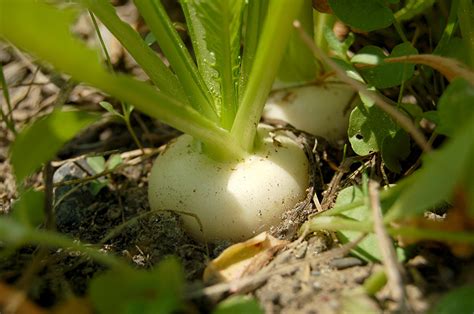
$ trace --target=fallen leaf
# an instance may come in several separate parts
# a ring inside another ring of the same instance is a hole
[[[1,314],[4,311],[8,313],[25,314],[44,314],[48,313],[46,310],[42,309],[38,306],[29,300],[28,300],[26,295],[24,291],[16,289],[16,288],[0,282],[0,310]]]
[[[277,239],[264,232],[244,242],[238,243],[231,246],[225,250],[215,259],[211,261],[204,271],[203,280],[206,284],[213,284],[219,282],[228,282],[256,272],[266,265],[273,258],[274,254],[280,250],[290,242]]]

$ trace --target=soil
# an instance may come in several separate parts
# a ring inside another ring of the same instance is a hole
[[[63,184],[71,180],[80,181],[93,173],[86,161],[87,156],[96,155],[110,156],[113,152],[137,156],[137,149],[125,126],[106,114],[102,121],[80,134],[59,152],[54,166],[55,200],[54,220],[56,230],[83,243],[91,244],[108,253],[120,256],[138,269],[150,269],[168,255],[177,256],[182,263],[190,290],[203,285],[201,280],[204,269],[209,262],[231,243],[203,244],[194,242],[181,227],[179,216],[169,212],[151,212],[147,200],[147,176],[157,152],[140,157],[138,163],[129,162],[134,158],[125,159],[125,164],[102,179],[105,185],[99,192],[93,190],[98,182],[83,181],[76,184]],[[350,255],[331,233],[312,233],[303,238],[298,238],[297,229],[317,207],[309,193],[308,200],[284,215],[281,225],[273,227],[272,234],[291,243],[277,253],[269,264],[262,268],[263,278],[244,286],[239,293],[255,296],[266,313],[331,313],[394,312],[395,306],[386,287],[370,298],[363,291],[363,283],[371,275],[381,269],[381,264],[367,263]],[[40,257],[40,266],[36,265],[40,250],[35,247],[23,247],[0,251],[0,283],[25,292],[28,300],[41,309],[50,309],[70,296],[87,297],[89,280],[107,269],[86,256],[62,249],[48,250],[46,255]],[[68,79],[32,62],[30,57],[2,44],[0,54],[14,109],[13,116],[18,130],[32,120],[51,112],[61,98],[66,99],[66,104],[86,110],[100,110],[97,102],[110,99],[93,89],[71,83]],[[466,283],[474,283],[474,261],[455,258],[444,245],[433,243],[421,243],[404,265],[409,307],[416,313],[425,313],[442,293]],[[335,195],[328,190],[338,191],[345,185],[360,181],[355,169],[349,169],[353,179],[332,184],[339,173],[335,170],[341,159],[341,150],[329,147],[320,138],[317,153],[313,161],[313,176],[317,198],[326,202],[323,206],[330,207]],[[18,194],[7,153],[14,137],[2,121],[0,125],[0,211],[4,216],[9,213]],[[132,122],[138,137],[145,147],[159,147],[180,133],[138,113],[134,113]],[[117,70],[143,75],[131,58],[110,38],[106,38]],[[190,298],[188,302],[201,312],[209,312],[215,303],[231,295],[230,290],[219,293]],[[131,5],[125,4],[120,9],[138,29],[142,27]],[[81,19],[75,30],[85,38],[91,37],[91,26]],[[29,179],[28,185],[37,189],[44,184],[40,172]]]

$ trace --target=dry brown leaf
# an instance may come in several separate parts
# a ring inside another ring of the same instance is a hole
[[[35,304],[27,299],[26,295],[23,291],[16,288],[0,282],[0,313],[30,314],[45,314],[49,312],[39,307]]]
[[[92,306],[87,299],[73,297],[56,306],[51,310],[44,309],[27,299],[25,292],[14,287],[0,282],[0,313],[29,314],[68,314],[72,313],[77,314],[90,314],[94,313]]]
[[[215,259],[209,263],[204,272],[203,279],[206,284],[213,284],[219,282],[227,282],[254,273],[259,270],[269,262],[277,251],[281,249],[289,243],[288,241],[280,240],[273,237],[267,233],[264,232],[244,242],[238,243],[231,246],[225,250]]]
[[[454,59],[435,55],[427,54],[421,54],[419,55],[411,55],[399,57],[386,58],[384,61],[390,63],[396,63],[400,62],[420,64],[426,65],[431,67],[435,69],[441,73],[450,81],[457,77],[465,78],[470,84],[474,85],[474,72],[465,65],[458,61]]]

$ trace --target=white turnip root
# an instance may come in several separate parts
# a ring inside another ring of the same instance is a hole
[[[320,85],[308,85],[282,88],[273,92],[269,98],[264,109],[263,117],[267,119],[275,119],[285,121],[297,128],[312,134],[326,138],[329,142],[334,143],[347,137],[347,130],[350,112],[355,98],[355,92],[348,86],[342,83],[330,81]]]
[[[149,178],[149,200],[152,209],[163,209],[191,213],[199,218],[202,228],[194,217],[181,214],[185,228],[196,240],[211,242],[221,240],[241,241],[268,229],[280,221],[281,214],[303,199],[308,185],[308,161],[301,147],[283,131],[273,132],[269,126],[261,125],[258,130],[256,151],[239,161],[217,161],[202,153],[200,145],[190,135],[182,135],[165,150],[156,160]]]

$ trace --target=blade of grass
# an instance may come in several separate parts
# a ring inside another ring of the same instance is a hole
[[[18,47],[30,52],[42,59],[51,63],[57,69],[71,75],[74,79],[85,82],[102,90],[121,100],[129,103],[150,116],[160,119],[164,122],[200,140],[215,150],[217,154],[241,157],[246,153],[239,147],[227,131],[221,128],[189,106],[162,92],[143,82],[138,81],[124,75],[114,75],[107,72],[100,63],[97,53],[89,49],[69,33],[69,27],[72,17],[71,13],[34,0],[6,0],[0,2],[0,10],[9,18],[8,23],[0,23],[0,35],[14,44]]]
[[[113,65],[110,58],[106,45],[104,41],[94,14],[89,10],[89,15],[93,24],[94,28],[96,34],[103,52],[106,62],[106,64],[110,72],[114,72]]]
[[[245,150],[250,152],[253,150],[256,131],[266,100],[278,70],[280,62],[285,52],[289,37],[293,29],[291,25],[302,7],[304,2],[303,0],[296,0],[292,1],[270,1],[267,16],[272,17],[266,19],[259,42],[257,52],[252,67],[251,71],[231,132]]]
[[[151,31],[157,40],[160,47],[166,56],[182,85],[190,100],[192,106],[211,120],[218,121],[218,119],[212,96],[206,86],[194,62],[185,45],[179,36],[160,1],[161,0],[134,0],[139,11],[147,23]]]
[[[442,35],[437,45],[433,51],[433,54],[438,54],[442,51],[447,48],[451,39],[457,28],[458,24],[458,16],[457,14],[460,0],[453,0],[451,3],[450,10],[447,22]]]
[[[231,128],[237,110],[238,94],[237,96],[240,64],[240,41],[242,18],[245,0],[180,0],[184,12],[196,57],[198,68],[214,99],[220,114],[221,126],[227,129]]]
[[[177,78],[167,66],[163,62],[155,52],[150,48],[147,45],[137,32],[129,25],[121,20],[117,15],[112,5],[106,0],[79,0],[82,4],[95,14],[108,29],[121,43],[148,75],[153,83],[163,92],[176,98],[183,102],[187,102],[187,98],[181,85]]]
[[[5,113],[2,108],[0,108],[0,112],[2,120],[4,121],[8,129],[10,129],[16,135],[16,131],[14,122],[12,116],[12,109],[10,96],[8,88],[8,84],[6,82],[3,71],[3,67],[1,63],[0,64],[0,84],[1,82],[3,96],[6,103],[8,112]]]

